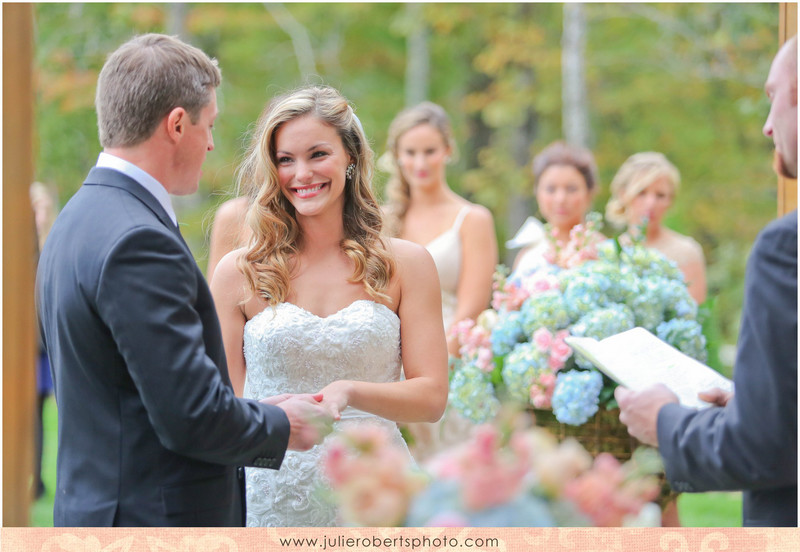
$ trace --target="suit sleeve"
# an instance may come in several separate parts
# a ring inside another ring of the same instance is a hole
[[[757,239],[748,262],[745,281],[745,295],[734,375],[735,395],[725,408],[713,408],[697,411],[676,405],[666,405],[658,414],[658,439],[667,477],[677,491],[750,490],[787,486],[797,483],[797,217],[796,212],[768,226]]]
[[[96,306],[109,328],[159,439],[165,447],[177,453],[205,461],[222,464],[239,464],[278,468],[283,459],[289,436],[289,420],[280,408],[237,398],[206,351],[203,323],[195,307],[198,284],[194,261],[176,236],[161,228],[139,227],[123,235],[112,247],[103,264],[97,287]]]

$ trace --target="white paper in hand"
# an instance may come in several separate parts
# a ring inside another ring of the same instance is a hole
[[[690,407],[700,408],[711,406],[697,397],[698,392],[704,391],[717,387],[729,392],[733,390],[733,382],[711,368],[688,356],[661,340],[644,328],[638,327],[599,341],[592,338],[576,337],[570,336],[565,339],[566,343],[587,358],[600,370],[617,382],[633,390],[639,390],[657,383],[663,383],[677,395],[681,404]]]

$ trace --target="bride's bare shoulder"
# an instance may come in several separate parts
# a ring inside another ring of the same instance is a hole
[[[400,275],[407,274],[414,274],[422,276],[428,276],[432,271],[435,272],[436,268],[432,257],[428,250],[423,246],[416,243],[398,238],[389,238],[389,248],[395,260]]]
[[[217,265],[209,283],[213,287],[218,287],[219,285],[226,286],[240,283],[244,281],[244,275],[239,268],[239,259],[243,257],[246,252],[246,248],[242,247],[229,252],[224,255]]]

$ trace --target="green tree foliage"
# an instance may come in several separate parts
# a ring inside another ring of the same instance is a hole
[[[549,3],[428,3],[415,13],[396,3],[295,3],[280,5],[197,2],[181,9],[186,39],[218,59],[224,76],[218,96],[221,113],[215,128],[216,150],[208,157],[198,195],[175,202],[186,236],[202,267],[205,263],[208,231],[215,207],[234,192],[235,169],[251,127],[270,97],[308,83],[335,85],[352,101],[378,156],[384,151],[388,123],[403,106],[407,34],[422,23],[429,28],[430,98],[449,111],[461,153],[447,174],[452,188],[493,210],[501,244],[534,208],[529,160],[549,142],[561,138],[561,61],[562,5]],[[730,343],[736,336],[743,260],[758,230],[776,214],[776,180],[770,169],[771,144],[759,134],[768,106],[761,87],[777,44],[778,4],[600,4],[585,4],[587,27],[585,60],[591,144],[600,168],[601,188],[594,207],[602,212],[615,169],[631,154],[652,149],[663,152],[681,169],[683,184],[666,224],[699,240],[705,249],[718,332]],[[57,185],[63,202],[77,189],[99,153],[93,106],[96,77],[107,54],[135,33],[166,31],[174,14],[168,4],[48,4],[36,4],[36,51],[37,179]],[[375,187],[381,192],[387,175],[378,172]],[[409,21],[412,12],[423,20]]]

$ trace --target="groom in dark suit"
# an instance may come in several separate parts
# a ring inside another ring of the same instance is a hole
[[[735,393],[731,395],[715,390],[700,397],[720,406],[699,411],[679,406],[675,395],[662,384],[636,392],[620,387],[615,392],[621,410],[620,418],[632,435],[644,442],[659,447],[670,484],[677,491],[743,490],[743,526],[797,526],[797,331],[797,210],[769,224],[760,234],[749,256],[745,278],[745,293],[734,375]],[[797,178],[797,37],[787,42],[773,61],[765,87],[772,108],[764,126],[764,134],[773,139],[777,155],[776,168],[786,177]]]
[[[59,416],[57,475],[54,518],[55,526],[242,526],[245,501],[237,464],[279,469],[286,449],[307,450],[320,440],[332,417],[319,405],[320,396],[279,396],[261,402],[236,398],[229,382],[219,325],[209,289],[178,229],[169,196],[195,193],[206,153],[213,149],[212,126],[217,113],[216,90],[221,78],[216,62],[194,47],[165,35],[144,35],[127,42],[109,57],[99,76],[96,103],[100,141],[104,149],[80,190],[67,203],[52,228],[38,265],[37,302],[42,332],[51,361]]]

